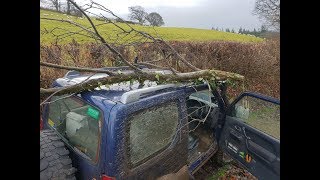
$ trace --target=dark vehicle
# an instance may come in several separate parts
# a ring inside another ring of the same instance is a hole
[[[158,85],[154,82],[144,82],[143,86],[137,82],[113,84],[77,94],[52,97],[49,104],[45,106],[42,118],[44,128],[40,133],[40,179],[105,179],[156,179],[164,175],[176,172],[187,164],[191,176],[213,156],[220,148],[254,175],[260,179],[279,179],[280,171],[280,101],[254,93],[245,92],[229,105],[225,94],[226,87],[222,81],[215,90],[209,90],[206,84],[199,85],[173,84]],[[105,74],[83,75],[76,71],[70,71],[63,78],[59,78],[53,83],[53,87],[62,87],[79,83],[85,80],[109,76]],[[106,69],[126,73],[131,71],[127,67],[105,68]],[[170,73],[170,71],[157,70],[140,67],[146,71],[155,71],[163,73]]]

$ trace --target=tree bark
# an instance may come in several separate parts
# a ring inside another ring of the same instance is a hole
[[[186,73],[169,74],[145,73],[139,73],[123,74],[96,79],[92,79],[82,83],[64,87],[58,87],[45,89],[40,87],[40,95],[48,95],[59,91],[56,95],[68,94],[73,93],[77,93],[91,89],[101,86],[101,84],[105,85],[109,85],[122,82],[133,80],[146,81],[144,80],[157,81],[168,83],[187,82],[192,80],[196,80],[200,78],[207,79],[211,79],[213,76],[217,81],[219,80],[221,81],[229,79],[236,81],[244,81],[244,76],[234,73],[216,70],[200,70],[202,71],[197,71]]]
[[[71,15],[70,8],[71,10],[70,4],[69,0],[68,2],[67,0],[67,14],[70,15]]]

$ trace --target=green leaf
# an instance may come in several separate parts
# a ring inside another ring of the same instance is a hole
[[[159,74],[156,74],[155,77],[157,80],[158,81],[160,81],[160,77]]]
[[[96,87],[100,90],[101,90],[101,86],[103,86],[101,82],[98,82],[98,85],[100,86]]]
[[[106,88],[110,88],[110,85],[109,84],[105,84],[105,86]]]
[[[214,81],[210,81],[209,84],[212,90],[215,90],[217,87],[216,82]]]
[[[130,79],[130,86],[132,86],[134,81],[134,79]]]

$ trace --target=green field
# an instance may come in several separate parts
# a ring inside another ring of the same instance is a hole
[[[188,28],[162,27],[155,27],[136,25],[132,25],[135,29],[149,33],[154,36],[158,35],[167,41],[177,40],[178,41],[214,41],[218,40],[223,41],[251,42],[258,42],[263,41],[263,39],[255,37],[244,35],[211,30]],[[40,31],[41,29],[40,38],[40,43],[47,44],[55,41],[56,37],[50,32],[55,28],[53,32],[56,36],[57,35],[64,33],[68,30],[74,32],[81,30],[81,29],[70,24],[56,21],[45,20],[41,19],[40,22]],[[44,10],[40,10],[40,17],[45,18],[51,18],[60,19],[71,20],[80,24],[86,27],[90,27],[89,22],[84,18],[81,19],[77,17],[67,15],[60,13]],[[111,24],[105,24],[98,27],[99,32],[106,38],[108,42],[115,42],[117,39],[118,28]],[[88,37],[79,35],[73,35],[64,38],[59,41],[62,43],[67,43],[74,39],[79,43],[90,42],[94,42],[94,40]],[[133,41],[138,39],[133,36],[128,36],[118,43]],[[94,24],[100,24],[104,21],[99,21],[92,17]],[[128,29],[127,25],[121,23],[117,23],[117,25]]]

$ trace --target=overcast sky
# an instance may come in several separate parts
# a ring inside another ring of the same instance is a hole
[[[186,27],[206,29],[210,29],[213,27],[224,28],[233,28],[237,30],[241,27],[247,29],[253,30],[253,27],[257,29],[261,27],[261,23],[257,17],[252,14],[255,0],[93,0],[105,6],[124,19],[128,19],[128,7],[138,5],[144,7],[147,12],[157,12],[162,16],[166,26],[173,27]],[[78,0],[75,2],[83,3],[88,2],[88,0]]]

